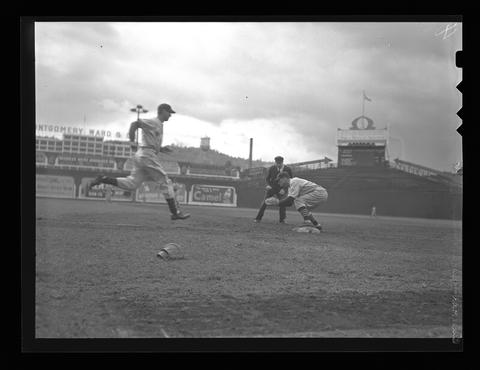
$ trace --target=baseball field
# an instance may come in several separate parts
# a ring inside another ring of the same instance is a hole
[[[325,214],[315,213],[317,220],[323,224],[324,232],[320,234],[297,233],[291,229],[301,223],[301,216],[290,207],[286,225],[277,224],[278,209],[268,209],[261,224],[252,223],[256,210],[250,209],[191,206],[182,207],[193,216],[186,221],[171,221],[165,204],[142,204],[81,200],[36,198],[36,303],[35,324],[36,338],[165,338],[248,337],[388,337],[443,338],[462,337],[462,255],[461,222],[455,221]],[[166,261],[156,257],[162,246],[171,242],[183,246],[184,259]]]

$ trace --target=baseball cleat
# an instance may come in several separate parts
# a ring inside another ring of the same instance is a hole
[[[183,214],[182,212],[178,212],[178,213],[174,215],[172,213],[171,218],[171,220],[180,220],[178,219],[182,220],[186,219],[190,217],[190,214],[186,213],[188,214]]]
[[[286,221],[284,220],[280,220],[279,223],[282,224],[286,224]]]
[[[260,223],[261,220],[259,219],[254,219],[253,222],[256,223]]]
[[[315,226],[314,227],[320,231],[322,231],[322,226],[319,224]]]
[[[102,182],[102,180],[104,176],[97,176],[95,179],[88,184],[88,190],[89,190],[93,187],[101,184]]]

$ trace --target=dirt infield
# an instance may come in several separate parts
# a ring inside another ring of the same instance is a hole
[[[36,338],[190,337],[443,337],[462,336],[461,222],[452,221],[315,214],[326,230],[320,234],[295,233],[291,229],[300,223],[300,216],[294,211],[288,212],[287,225],[277,224],[278,210],[267,210],[263,223],[252,223],[256,210],[207,207],[183,207],[193,216],[185,221],[170,221],[166,204],[157,205],[37,198],[36,206]],[[169,261],[160,260],[155,254],[169,241],[183,245],[186,259]]]

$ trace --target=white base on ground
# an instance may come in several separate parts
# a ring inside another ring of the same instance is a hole
[[[306,225],[304,226],[296,227],[292,229],[294,231],[304,233],[321,233],[321,231],[316,228],[312,226],[308,226]]]

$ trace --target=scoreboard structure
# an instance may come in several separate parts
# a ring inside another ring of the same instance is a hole
[[[353,120],[349,129],[337,129],[338,164],[338,167],[356,167],[365,166],[369,167],[380,166],[384,166],[387,160],[386,155],[386,149],[388,141],[388,129],[376,129],[372,119],[362,115]]]

